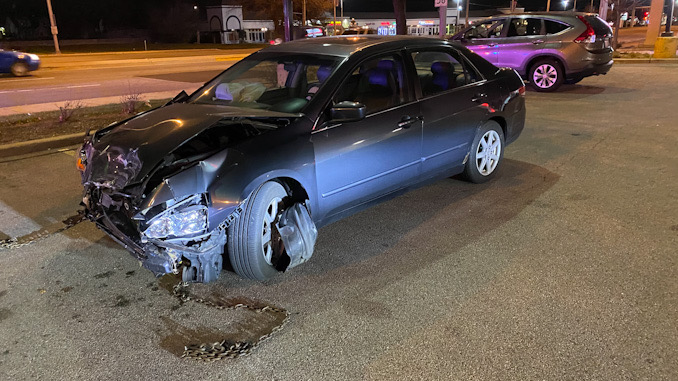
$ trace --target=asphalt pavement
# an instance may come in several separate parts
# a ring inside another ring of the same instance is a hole
[[[247,357],[205,364],[179,358],[183,345],[194,341],[245,340],[260,336],[277,323],[271,316],[244,311],[222,311],[194,303],[182,303],[168,291],[176,278],[156,279],[119,246],[87,222],[24,247],[0,251],[0,380],[118,380],[123,379],[264,380],[678,380],[678,172],[678,133],[674,108],[678,74],[676,65],[616,65],[608,75],[586,79],[552,94],[527,92],[527,124],[522,136],[506,150],[500,176],[486,185],[473,185],[452,178],[436,182],[321,229],[313,258],[307,263],[265,283],[243,280],[227,270],[215,284],[191,286],[190,293],[218,300],[245,300],[285,307],[291,314],[288,325]],[[80,188],[72,150],[0,161],[0,237],[22,235],[70,216],[78,207]]]

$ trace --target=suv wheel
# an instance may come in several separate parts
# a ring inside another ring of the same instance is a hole
[[[529,74],[529,80],[532,87],[535,91],[546,92],[554,91],[564,82],[564,71],[559,63],[550,59],[542,59],[534,63],[531,68]]]

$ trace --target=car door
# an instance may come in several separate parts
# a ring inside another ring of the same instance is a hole
[[[533,17],[516,17],[510,19],[507,25],[507,31],[506,36],[498,40],[497,51],[497,59],[496,66],[513,68],[520,72],[529,59],[544,49],[546,37],[542,21],[542,19]]]
[[[505,33],[506,18],[499,18],[485,21],[472,26],[461,35],[460,41],[471,50],[478,54],[493,64],[497,64],[497,51],[498,43]]]
[[[473,139],[477,126],[485,119],[488,112],[486,82],[470,63],[469,64],[455,48],[427,48],[409,50],[417,73],[417,95],[420,100],[421,113],[424,117],[422,144],[422,177],[428,178],[444,172],[450,172],[462,165]]]
[[[9,73],[11,65],[14,63],[15,57],[12,53],[1,51],[0,52],[0,73]]]
[[[366,104],[367,116],[361,121],[341,123],[320,120],[312,134],[312,141],[315,152],[315,164],[320,214],[325,218],[404,187],[417,180],[420,174],[421,140],[422,125],[419,106],[414,100],[401,54],[390,54],[365,61],[356,67],[338,88],[333,98],[332,105],[344,101],[352,101]],[[329,107],[322,118],[329,119]]]

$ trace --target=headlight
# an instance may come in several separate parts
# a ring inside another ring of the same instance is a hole
[[[204,232],[207,228],[207,208],[203,206],[192,206],[180,211],[174,211],[158,216],[151,220],[148,229],[143,233],[149,238],[164,238],[172,236],[177,237],[181,237],[188,236]]]
[[[28,54],[28,55],[31,59],[31,60],[35,61],[39,61],[40,60],[38,56],[34,54]]]

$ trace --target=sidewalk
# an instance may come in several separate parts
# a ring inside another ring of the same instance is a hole
[[[54,102],[49,102],[47,103],[33,104],[8,107],[0,107],[0,117],[21,114],[28,114],[47,111],[55,111],[56,107]],[[109,97],[93,98],[82,100],[82,106],[85,107],[97,106],[109,104],[116,104],[120,103],[120,96],[111,96]],[[144,100],[165,99],[172,98],[177,95],[177,91],[167,91],[163,92],[140,93],[140,98]],[[198,87],[187,86],[185,91],[189,94],[196,90]],[[58,103],[65,103],[63,102],[55,102]]]

